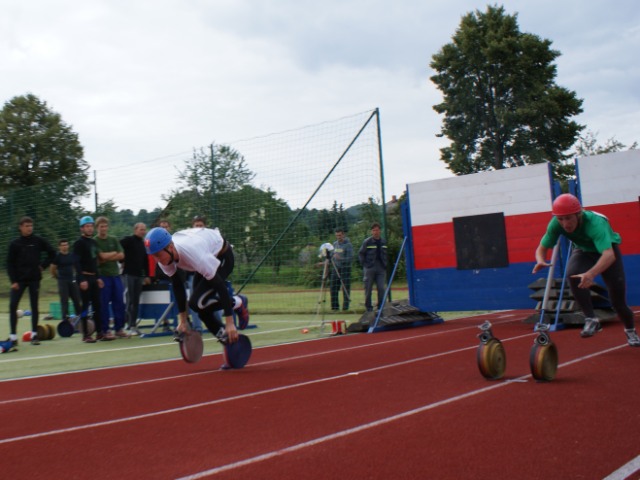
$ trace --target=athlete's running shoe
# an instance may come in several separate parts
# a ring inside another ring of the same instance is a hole
[[[241,300],[241,306],[237,309],[238,323],[238,330],[242,330],[246,329],[249,323],[248,298],[243,295],[237,295]]]
[[[625,334],[626,334],[629,346],[638,347],[640,347],[640,338],[636,332],[635,329],[625,329]]]
[[[581,337],[590,337],[594,335],[602,330],[602,326],[597,318],[591,318],[589,317],[585,319],[585,323],[582,331],[581,332]]]

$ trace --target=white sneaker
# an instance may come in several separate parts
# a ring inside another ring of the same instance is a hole
[[[586,318],[583,330],[581,332],[581,337],[590,337],[602,330],[602,326],[597,318]]]
[[[625,333],[627,337],[629,346],[638,347],[640,347],[640,338],[636,332],[635,329],[625,329]]]
[[[129,330],[129,335],[132,336],[140,336],[141,334],[140,330],[136,327],[131,327]]]

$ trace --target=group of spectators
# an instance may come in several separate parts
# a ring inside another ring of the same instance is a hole
[[[19,236],[10,243],[7,258],[7,270],[10,283],[10,303],[9,307],[10,327],[10,340],[14,349],[18,344],[17,330],[19,302],[28,289],[31,312],[31,330],[30,343],[35,346],[41,344],[37,332],[39,317],[39,293],[43,272],[48,269],[57,280],[62,318],[66,320],[79,320],[83,334],[82,341],[88,343],[126,338],[141,334],[137,326],[140,302],[143,286],[152,283],[149,259],[143,242],[148,228],[142,221],[134,225],[132,234],[119,239],[109,233],[109,220],[102,215],[94,220],[91,216],[82,217],[79,222],[80,236],[72,245],[67,238],[59,239],[57,252],[46,239],[33,233],[35,222],[27,215],[19,220]],[[95,337],[88,324],[89,317],[94,321]],[[70,301],[73,306],[76,318],[70,314]]]

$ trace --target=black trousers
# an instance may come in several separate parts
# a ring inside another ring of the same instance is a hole
[[[219,257],[221,263],[214,277],[210,280],[208,280],[200,274],[196,272],[193,278],[193,291],[189,299],[189,307],[196,312],[209,331],[214,335],[225,325],[214,313],[226,307],[220,302],[220,295],[228,292],[226,280],[232,272],[234,267],[234,256],[232,248],[230,246],[226,252]],[[233,299],[230,308],[233,309]]]
[[[87,290],[81,290],[82,307],[81,318],[82,326],[84,332],[87,332],[87,319],[90,307],[92,308],[93,318],[96,332],[101,333],[102,331],[101,304],[101,290],[98,284],[98,277],[94,275],[85,277],[88,283],[88,286]]]
[[[627,329],[634,328],[634,315],[626,302],[626,282],[621,252],[618,245],[614,244],[615,262],[605,271],[601,275],[607,287],[611,304]],[[572,275],[581,274],[587,271],[597,263],[601,255],[597,253],[587,252],[574,248],[570,257],[567,267],[567,276],[573,296],[586,317],[595,317],[590,289],[579,288],[580,278],[571,278]]]
[[[38,302],[39,296],[40,281],[38,280],[31,281],[19,282],[18,283],[19,288],[16,290],[10,289],[10,304],[9,308],[10,316],[10,333],[15,335],[17,328],[17,308],[21,299],[25,289],[29,289],[29,294],[31,310],[31,318],[32,332],[36,332],[39,318]]]

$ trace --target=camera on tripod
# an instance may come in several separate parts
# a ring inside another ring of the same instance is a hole
[[[333,245],[330,243],[325,243],[320,246],[319,253],[318,257],[324,260],[330,260],[332,257],[334,249]]]

